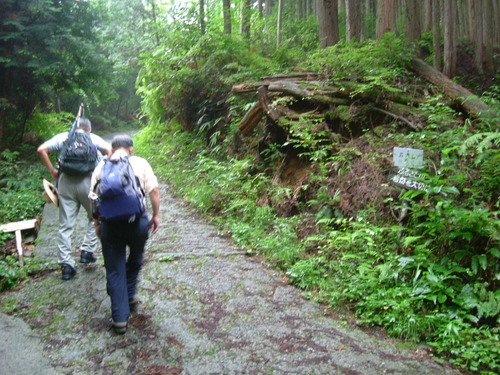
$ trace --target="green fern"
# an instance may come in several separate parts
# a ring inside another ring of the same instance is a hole
[[[463,155],[466,153],[467,149],[476,145],[475,149],[477,153],[482,154],[484,151],[493,147],[500,147],[500,132],[485,132],[483,133],[477,133],[465,140],[464,144],[460,147],[460,154]]]

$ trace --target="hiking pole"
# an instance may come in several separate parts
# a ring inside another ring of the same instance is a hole
[[[77,115],[68,134],[68,139],[72,139],[74,137],[78,124],[80,117],[83,115],[85,106],[83,102],[80,105]],[[57,191],[59,181],[61,174],[62,173],[58,173],[55,186]],[[60,162],[59,159],[58,162]]]
[[[78,122],[80,118],[84,113],[84,109],[85,107],[84,103],[81,103],[76,117],[74,122],[68,135],[68,138],[73,138],[75,132],[77,127],[78,127]]]

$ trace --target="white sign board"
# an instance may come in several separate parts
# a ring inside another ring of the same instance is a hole
[[[421,168],[424,164],[424,151],[419,149],[406,148],[394,147],[393,153],[394,165],[398,167],[413,168]]]

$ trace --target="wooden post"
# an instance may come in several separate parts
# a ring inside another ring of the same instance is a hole
[[[36,219],[31,219],[33,220],[28,220],[24,221],[16,222],[0,225],[0,230],[7,233],[10,232],[15,232],[16,246],[18,254],[21,267],[24,267],[22,240],[21,231],[23,230],[30,229],[34,228],[36,223]]]

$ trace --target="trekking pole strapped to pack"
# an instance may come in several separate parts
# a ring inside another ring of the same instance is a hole
[[[84,111],[84,104],[82,103],[80,107],[76,118],[71,129],[68,134],[68,138],[64,142],[61,148],[58,161],[60,171],[72,176],[84,176],[89,174],[94,170],[98,160],[98,153],[97,148],[92,142],[90,132],[86,131],[77,131],[80,119]]]
[[[85,106],[83,102],[82,102],[77,113],[77,115],[68,135],[68,138],[72,139],[74,135],[77,127],[78,127],[78,122],[80,118],[80,117],[84,116],[84,110]]]

